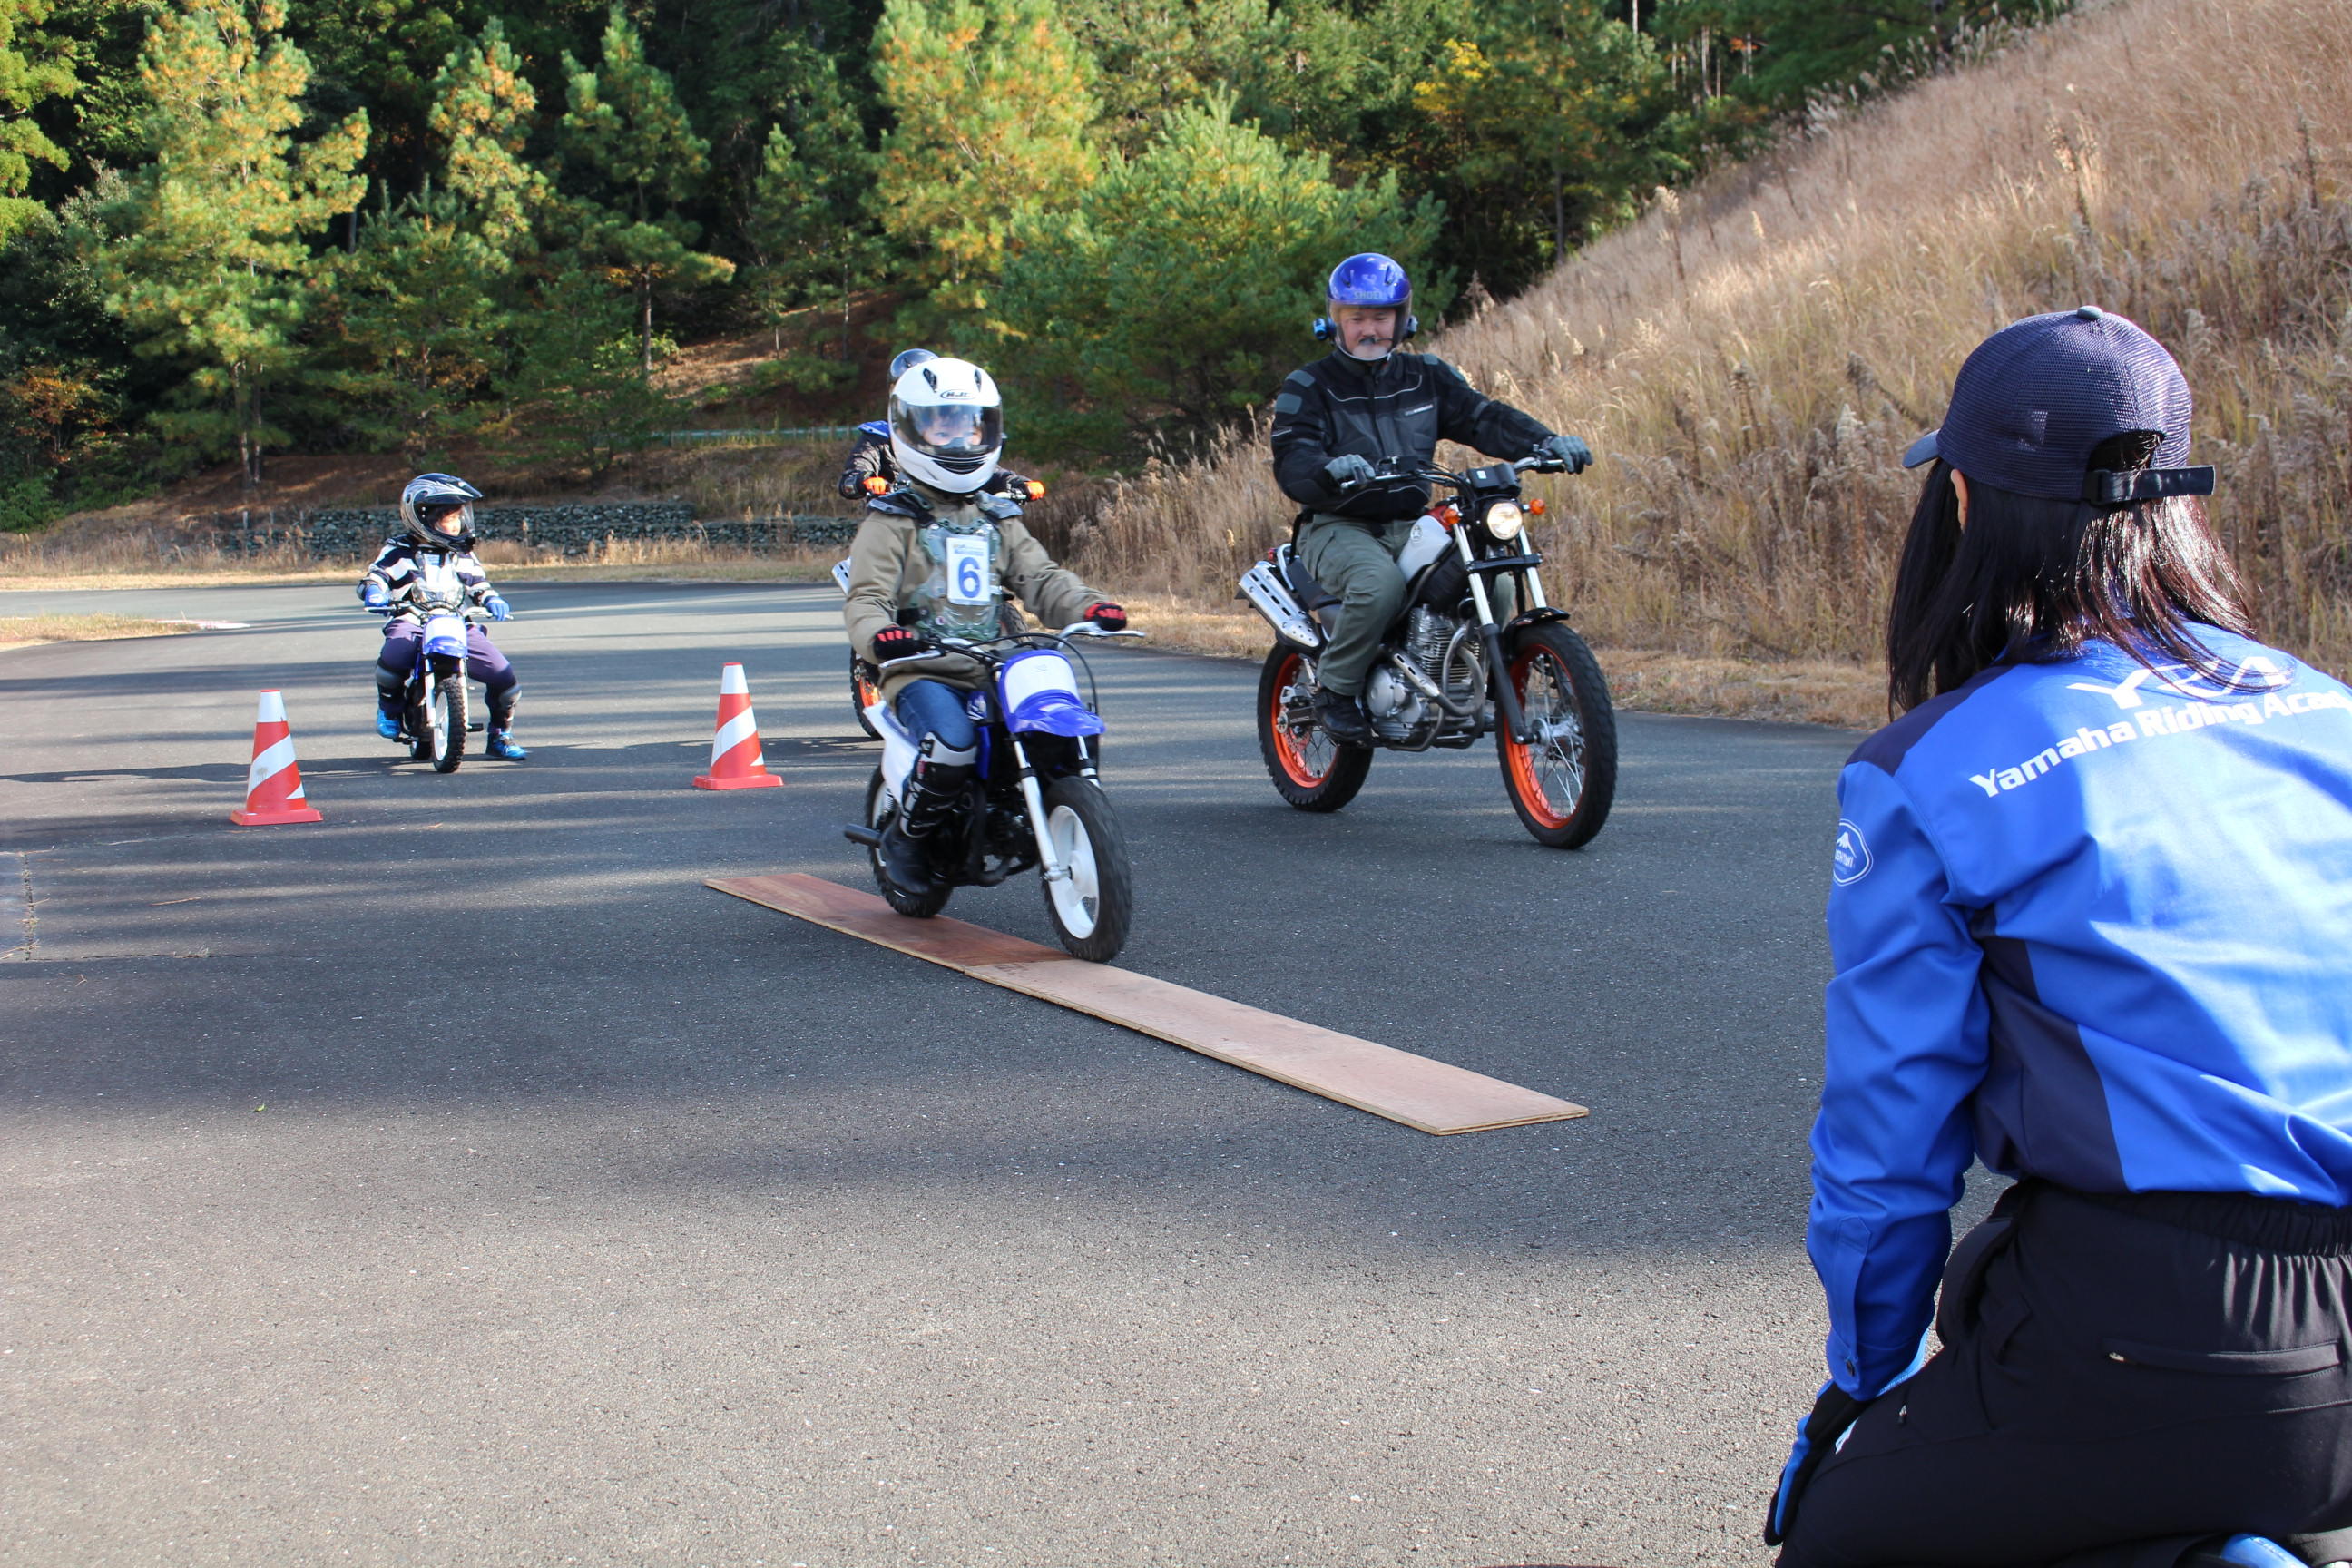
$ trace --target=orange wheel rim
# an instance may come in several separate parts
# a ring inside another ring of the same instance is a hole
[[[1327,780],[1336,762],[1336,749],[1325,739],[1319,747],[1305,742],[1292,731],[1286,710],[1286,697],[1298,680],[1302,661],[1298,655],[1291,654],[1279,668],[1270,700],[1269,727],[1283,771],[1296,785],[1312,790]],[[1318,750],[1331,752],[1318,764],[1313,752]]]
[[[1538,645],[1517,656],[1509,665],[1509,679],[1530,726],[1542,725],[1549,731],[1562,715],[1557,710],[1565,706],[1567,719],[1577,726],[1572,740],[1564,746],[1558,738],[1547,738],[1541,749],[1522,742],[1505,731],[1499,736],[1518,801],[1539,826],[1549,831],[1570,826],[1574,803],[1581,797],[1584,769],[1581,727],[1573,712],[1571,683],[1555,656]],[[1528,689],[1539,665],[1548,671],[1543,714],[1533,712]],[[1556,794],[1569,800],[1569,810],[1554,803]]]

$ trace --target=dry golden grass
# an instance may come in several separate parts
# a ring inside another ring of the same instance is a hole
[[[0,616],[0,649],[65,641],[113,640],[122,638],[175,635],[195,629],[188,625],[107,614]]]
[[[1591,441],[1602,460],[1583,478],[1538,481],[1551,503],[1549,587],[1601,647],[1612,671],[1628,706],[1708,706],[1789,713],[1856,723],[1880,717],[1880,634],[1891,573],[1918,485],[1895,461],[1905,444],[1937,420],[1960,359],[1989,331],[2027,312],[2095,302],[2140,321],[2179,353],[2199,398],[2198,457],[2221,469],[2214,510],[2271,634],[2332,669],[2352,666],[2352,211],[2347,104],[2352,103],[2352,8],[2336,0],[2124,0],[2063,19],[1995,58],[1916,88],[1655,205],[1643,220],[1597,243],[1530,293],[1444,334],[1434,345],[1484,388]],[[1246,563],[1286,532],[1291,508],[1274,489],[1261,428],[1143,474],[1077,531],[1080,563],[1116,590],[1220,607]]]

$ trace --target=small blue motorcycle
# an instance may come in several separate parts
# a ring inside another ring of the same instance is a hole
[[[1024,870],[1039,871],[1048,916],[1062,945],[1079,959],[1107,963],[1121,951],[1132,915],[1132,875],[1122,832],[1097,774],[1098,740],[1105,727],[1092,698],[1091,672],[1085,675],[1087,698],[1079,695],[1083,658],[1074,659],[1073,637],[1139,637],[1138,631],[1104,632],[1083,621],[1056,634],[1040,632],[975,642],[943,638],[934,648],[883,663],[875,676],[917,667],[950,650],[986,666],[988,682],[967,700],[981,737],[978,773],[964,803],[939,830],[933,885],[925,894],[912,895],[890,882],[877,850],[883,832],[899,807],[898,790],[915,764],[919,742],[877,697],[865,715],[884,743],[883,759],[868,784],[863,824],[844,829],[846,837],[867,847],[878,891],[898,913],[924,919],[938,914],[955,886],[994,886]]]
[[[466,671],[468,626],[490,617],[468,603],[453,567],[425,567],[400,596],[373,613],[416,619],[423,627],[417,660],[408,678],[398,743],[407,744],[412,760],[430,761],[436,773],[455,773],[462,763],[469,728],[469,698]]]

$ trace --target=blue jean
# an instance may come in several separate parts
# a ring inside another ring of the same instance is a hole
[[[977,731],[965,708],[966,692],[939,680],[918,679],[908,682],[898,694],[894,705],[897,717],[919,744],[926,734],[937,734],[940,747],[952,752],[971,752],[978,744]]]

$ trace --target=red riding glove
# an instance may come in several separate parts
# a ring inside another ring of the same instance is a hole
[[[1123,630],[1127,626],[1128,618],[1122,606],[1116,603],[1108,601],[1099,601],[1087,605],[1082,616],[1107,631]]]

